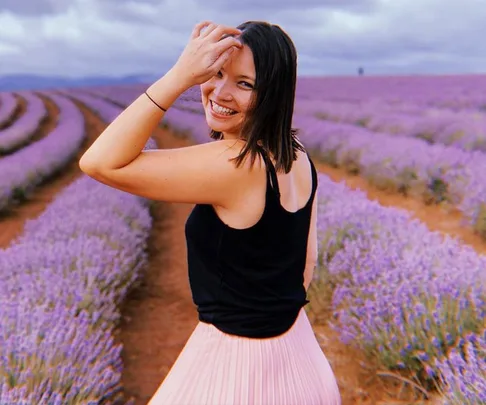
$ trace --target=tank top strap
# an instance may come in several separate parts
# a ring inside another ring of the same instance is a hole
[[[277,176],[275,168],[271,160],[262,146],[258,145],[259,146],[259,150],[265,162],[266,166],[267,176],[267,180],[269,179],[271,180],[270,184],[275,193],[277,194],[278,198],[280,198],[280,193]]]
[[[259,146],[259,150],[266,164],[267,170],[267,180],[269,176],[271,181],[271,186],[280,199],[280,192],[275,168],[271,160],[268,156],[263,147]],[[316,168],[308,152],[306,151],[307,156],[309,160],[311,169],[312,185],[312,196],[314,195],[317,189],[318,185],[318,177]]]

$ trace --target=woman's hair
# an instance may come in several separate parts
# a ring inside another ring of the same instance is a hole
[[[306,151],[296,137],[298,130],[291,128],[295,97],[297,70],[297,55],[295,47],[291,39],[279,26],[259,21],[249,21],[237,26],[242,32],[239,38],[243,44],[248,46],[252,50],[256,73],[255,84],[251,100],[241,130],[241,137],[246,140],[246,145],[235,159],[237,168],[250,152],[252,166],[258,152],[258,140],[265,150],[274,157],[276,170],[288,173],[291,169],[292,163],[297,157],[297,150]],[[210,137],[217,140],[222,139],[222,133],[211,130]]]

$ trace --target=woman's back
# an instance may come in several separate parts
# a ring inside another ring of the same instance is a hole
[[[240,196],[235,206],[230,209],[214,206],[215,211],[220,219],[228,226],[232,228],[242,229],[254,226],[262,216],[265,205],[266,181],[266,165],[264,160],[260,155],[255,165],[257,173],[253,177],[252,186],[248,188],[248,192]],[[280,195],[280,204],[282,208],[290,213],[294,213],[304,208],[312,194],[312,174],[311,161],[307,153],[297,150],[297,158],[293,163],[290,173],[277,173],[277,178]],[[317,198],[313,198],[311,217],[308,238],[304,286],[307,290],[313,276],[313,271],[317,261],[318,250],[317,245]],[[274,166],[276,161],[267,154]]]
[[[276,176],[275,167],[262,147],[258,149],[264,161],[256,163],[266,174],[262,182],[258,177],[263,171],[255,170],[255,187],[249,187],[247,195],[242,195],[236,208],[222,210],[208,204],[198,204],[189,217],[186,226],[189,272],[194,301],[198,308],[200,320],[214,324],[218,329],[231,334],[250,337],[272,337],[283,333],[291,327],[302,307],[307,303],[304,282],[304,271],[307,267],[309,233],[317,183],[317,174],[311,161],[301,154],[288,174]]]
[[[264,159],[260,158],[255,162],[255,175],[253,173],[252,186],[247,188],[247,190],[237,198],[235,203],[232,207],[228,209],[221,207],[214,207],[219,216],[224,223],[233,228],[241,229],[250,227],[255,224],[262,215],[265,203],[266,181],[266,165]],[[277,173],[278,185],[280,193],[280,205],[288,212],[293,213],[304,207],[310,198],[312,190],[312,175],[310,161],[307,154],[298,150],[297,153],[297,159],[293,163],[290,173]],[[267,155],[275,166],[275,161]]]

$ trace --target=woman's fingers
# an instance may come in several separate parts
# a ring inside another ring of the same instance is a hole
[[[193,29],[191,34],[191,38],[204,37],[210,37],[210,39],[218,41],[223,37],[228,36],[240,35],[242,31],[236,28],[227,26],[220,24],[216,24],[210,21],[202,21],[195,25]],[[202,32],[205,27],[206,29]]]
[[[215,41],[219,41],[223,35],[230,36],[236,35],[240,35],[242,31],[236,28],[223,25],[219,24],[207,37]]]
[[[240,40],[231,36],[229,36],[219,41],[215,44],[215,50],[217,54],[220,54],[233,47],[239,48],[240,50],[243,46]]]
[[[218,71],[221,69],[221,68],[227,61],[235,50],[235,49],[232,45],[230,48],[225,50],[218,58],[215,62],[212,67],[213,70]]]
[[[191,38],[196,38],[200,36],[203,28],[208,26],[213,23],[210,21],[202,21],[195,25],[191,34]]]
[[[215,24],[209,21],[203,21],[195,25],[192,32],[190,41],[177,63],[180,67],[181,71],[192,71],[191,76],[191,80],[200,83],[205,81],[224,65],[234,51],[243,47],[241,40],[234,38],[242,34],[241,30],[228,26]]]
[[[201,38],[205,38],[210,36],[213,31],[217,29],[218,25],[214,23],[210,23],[204,31],[200,35]]]

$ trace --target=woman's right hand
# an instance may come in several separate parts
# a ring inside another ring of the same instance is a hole
[[[172,69],[177,72],[177,76],[186,83],[188,87],[204,83],[215,75],[225,63],[235,49],[241,49],[243,45],[237,38],[233,37],[241,34],[241,31],[235,28],[204,21],[197,24],[193,30],[188,43],[176,63]],[[206,30],[202,31],[206,26]]]

